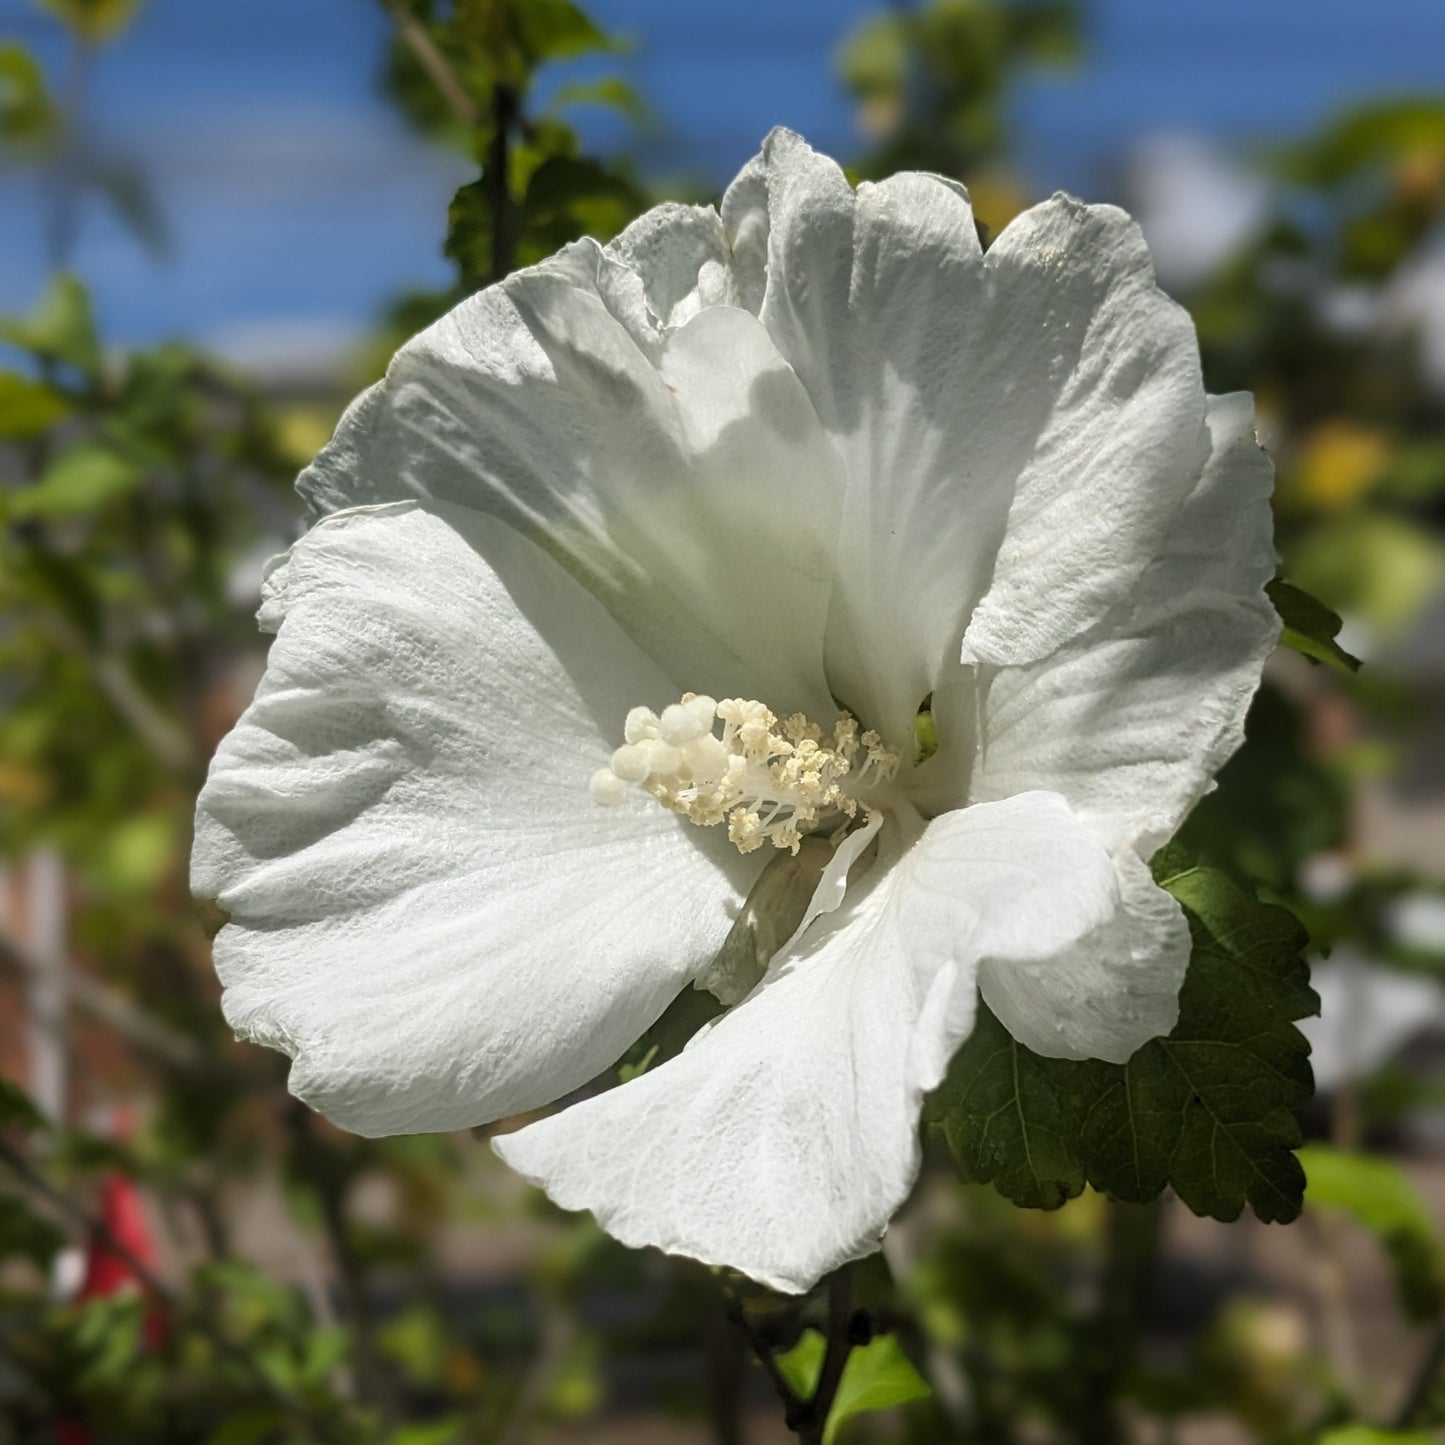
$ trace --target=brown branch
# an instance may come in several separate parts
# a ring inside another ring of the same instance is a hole
[[[459,122],[469,129],[475,129],[481,120],[480,108],[466,90],[447,59],[426,28],[402,0],[389,0],[387,8],[403,41]]]
[[[197,749],[184,731],[151,700],[119,658],[113,654],[97,651],[73,625],[59,615],[51,615],[41,621],[52,640],[78,654],[90,668],[97,686],[161,764],[169,771],[183,777],[194,778],[198,768]]]

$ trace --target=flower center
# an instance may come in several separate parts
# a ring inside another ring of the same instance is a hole
[[[625,743],[614,752],[610,765],[592,776],[589,790],[598,804],[621,804],[629,786],[637,786],[671,810],[704,827],[726,823],[729,838],[743,854],[767,844],[797,854],[803,836],[829,826],[842,830],[857,815],[859,793],[893,778],[900,761],[874,731],[861,732],[854,717],[843,712],[828,733],[799,712],[780,721],[763,703],[753,700],[714,698],[688,693],[658,714],[644,707],[634,708],[625,719]]]

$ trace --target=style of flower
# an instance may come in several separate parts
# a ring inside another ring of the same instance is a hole
[[[399,351],[385,380],[356,401],[298,486],[320,521],[267,575],[261,622],[276,635],[257,698],[219,750],[199,804],[194,883],[231,915],[215,946],[227,1017],[238,1034],[291,1055],[291,1090],[345,1128],[369,1135],[480,1125],[548,1105],[596,1079],[693,983],[728,1005],[679,1055],[494,1141],[502,1158],[568,1209],[589,1209],[616,1238],[734,1267],[787,1292],[874,1248],[919,1169],[919,1107],[972,1027],[979,993],[1015,1038],[1043,1055],[1120,1061],[1173,1024],[1190,941],[1179,907],[1151,881],[1148,864],[1233,750],[1278,624],[1261,588],[1272,573],[1268,462],[1256,444],[1248,396],[1206,397],[1192,323],[1156,286],[1143,238],[1124,213],[1059,196],[1017,217],[985,252],[963,188],[921,173],[852,188],[834,164],[779,130],[712,209],[662,205],[605,247],[585,240],[471,298]]]

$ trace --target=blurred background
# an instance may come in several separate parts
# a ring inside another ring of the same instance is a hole
[[[773,124],[791,125],[864,178],[920,167],[964,178],[990,230],[1055,188],[1125,205],[1142,221],[1164,283],[1196,316],[1210,390],[1252,389],[1277,470],[1281,573],[1344,618],[1338,647],[1277,657],[1251,716],[1249,742],[1187,826],[1188,841],[1296,910],[1308,926],[1321,1017],[1307,1021],[1319,1093],[1305,1113],[1307,1207],[1291,1227],[1197,1219],[1176,1201],[1125,1207],[1088,1191],[1055,1212],[1021,1211],[959,1174],[936,1139],[918,1192],[863,1285],[890,1342],[853,1381],[840,1441],[1431,1441],[1445,1414],[1445,9],[1435,0],[918,0],[740,0],[718,7],[636,0],[181,0],[0,0],[0,1442],[678,1442],[790,1440],[776,1396],[729,1315],[761,1310],[700,1267],[623,1249],[520,1186],[471,1134],[367,1142],[342,1135],[287,1099],[282,1058],[231,1042],[217,1011],[206,915],[185,888],[191,807],[210,752],[248,699],[265,655],[252,621],[262,560],[299,534],[291,479],[400,341],[468,292],[586,232],[606,238],[657,199],[713,200]]]

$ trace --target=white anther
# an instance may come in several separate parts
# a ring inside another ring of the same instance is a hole
[[[706,695],[684,694],[682,705],[698,718],[703,731],[710,731],[716,716],[717,708],[716,700]]]
[[[682,749],[683,757],[695,785],[711,785],[726,775],[731,758],[727,751],[719,740],[710,734],[704,734],[687,743]]]
[[[611,768],[603,768],[594,773],[589,782],[589,790],[595,803],[604,806],[618,806],[625,800],[628,785]]]
[[[642,783],[652,770],[648,742],[625,744],[614,751],[611,761],[611,772],[623,783]]]
[[[635,707],[628,712],[624,726],[624,738],[627,743],[634,744],[658,737],[659,719],[651,709],[644,707]]]
[[[680,747],[701,736],[708,728],[708,723],[697,712],[682,704],[676,703],[665,708],[659,719],[659,735],[665,743]]]
[[[611,767],[594,776],[590,791],[599,804],[621,803],[627,785],[636,784],[664,806],[703,827],[726,823],[729,837],[742,853],[751,852],[766,843],[797,853],[804,835],[824,829],[841,838],[858,811],[860,793],[887,781],[897,768],[897,758],[874,732],[860,734],[856,722],[844,713],[828,733],[800,713],[780,719],[759,700],[733,698],[720,701],[689,693],[658,715],[647,708],[633,708],[625,722],[626,743],[614,752]],[[711,730],[720,721],[721,737]]]
[[[646,754],[649,775],[666,775],[678,773],[683,764],[683,755],[680,749],[660,740],[650,740],[638,745]]]

